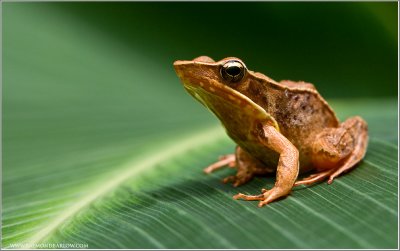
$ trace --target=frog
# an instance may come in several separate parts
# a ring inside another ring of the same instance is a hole
[[[224,183],[232,183],[234,187],[245,184],[257,176],[267,176],[271,174],[276,176],[274,185],[271,189],[262,188],[261,193],[255,195],[239,193],[235,194],[233,198],[248,201],[258,201],[258,206],[261,207],[288,196],[296,186],[310,187],[315,184],[325,181],[330,184],[339,176],[357,167],[365,156],[368,144],[368,126],[365,120],[359,116],[352,116],[341,123],[328,103],[319,93],[313,84],[302,81],[283,80],[278,82],[260,72],[249,70],[241,59],[234,57],[226,57],[218,62],[207,56],[199,56],[192,60],[176,60],[173,64],[176,73],[187,92],[209,110],[219,119],[227,134],[236,144],[234,153],[223,155],[215,162],[204,168],[204,172],[208,174],[225,167],[236,168],[236,174],[223,179]],[[305,177],[301,179],[297,178],[304,173]]]

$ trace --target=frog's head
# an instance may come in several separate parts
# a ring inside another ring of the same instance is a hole
[[[259,82],[260,78],[256,75],[259,74],[248,70],[243,62],[239,58],[229,57],[216,62],[212,59],[206,56],[202,56],[189,61],[185,61],[179,60],[174,62],[174,67],[185,88],[191,95],[214,113],[227,128],[227,123],[243,123],[247,120],[256,121],[266,120],[277,127],[276,121],[260,106],[257,104],[257,100],[262,96],[263,92],[260,88],[262,87]]]

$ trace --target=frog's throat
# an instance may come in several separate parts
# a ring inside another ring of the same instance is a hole
[[[218,96],[225,96],[227,99],[227,101],[239,106],[249,113],[249,115],[254,116],[260,121],[264,121],[273,126],[279,131],[279,126],[277,122],[271,114],[267,113],[264,109],[249,98],[241,93],[227,86],[221,84],[214,80],[206,80],[211,82],[211,84],[206,84],[202,82],[195,84],[191,83],[191,81],[186,80],[182,81],[185,88],[191,95],[213,113],[216,114],[210,106],[210,102],[204,99],[207,95],[201,95],[206,93],[209,95]]]

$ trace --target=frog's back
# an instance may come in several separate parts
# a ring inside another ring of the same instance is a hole
[[[301,82],[297,84],[291,81],[286,81],[279,83],[259,73],[250,73],[253,75],[245,89],[239,90],[246,95],[252,96],[252,100],[260,106],[275,119],[279,126],[280,132],[296,146],[300,153],[300,161],[303,167],[310,165],[311,145],[316,135],[324,129],[332,127],[338,127],[339,122],[335,114],[326,102],[312,85],[307,83]]]

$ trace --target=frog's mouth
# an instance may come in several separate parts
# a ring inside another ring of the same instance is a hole
[[[215,79],[215,76],[218,76],[219,72],[219,63],[188,61],[175,61],[174,66],[177,74],[188,93],[201,103],[219,118],[225,127],[229,124],[242,123],[246,121],[265,121],[272,125],[279,131],[279,128],[276,120],[261,107],[249,98],[241,93]]]

